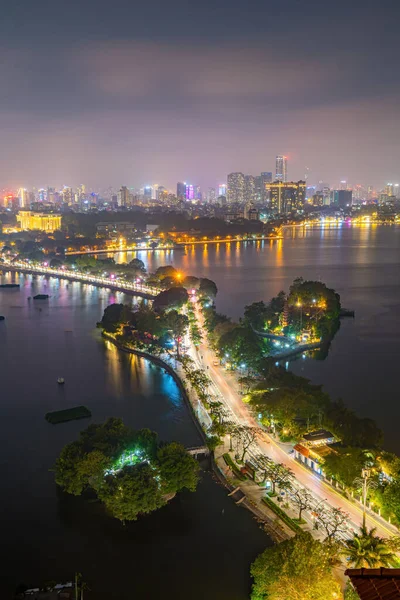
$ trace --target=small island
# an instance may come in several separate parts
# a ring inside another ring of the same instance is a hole
[[[55,481],[67,493],[79,496],[91,490],[104,505],[110,514],[123,522],[137,520],[138,516],[155,511],[163,506],[177,493],[184,489],[195,491],[198,480],[198,464],[182,445],[176,442],[164,443],[159,441],[156,433],[148,429],[134,430],[124,425],[121,418],[109,418],[102,424],[93,424],[80,433],[79,440],[73,442],[64,447],[55,465]]]

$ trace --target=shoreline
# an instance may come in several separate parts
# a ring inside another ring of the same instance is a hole
[[[207,437],[197,416],[194,404],[191,399],[190,395],[181,378],[174,368],[161,358],[146,352],[128,347],[114,339],[113,337],[102,331],[101,335],[104,340],[108,341],[117,347],[120,351],[138,356],[150,361],[166,371],[174,380],[177,385],[190,412],[191,417],[205,445],[207,442]],[[263,510],[252,504],[245,494],[244,499],[241,503],[247,510],[249,510],[258,521],[263,523],[266,533],[274,543],[279,543],[290,536],[289,532],[285,530],[281,522],[272,511],[270,515],[264,514],[268,511],[263,507]],[[211,468],[217,479],[230,493],[234,491],[237,486],[232,485],[219,467],[212,451],[211,454]]]

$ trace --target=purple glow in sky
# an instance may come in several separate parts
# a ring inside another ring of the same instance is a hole
[[[173,189],[179,179],[212,187],[225,180],[228,172],[239,170],[252,174],[273,170],[275,154],[289,154],[289,177],[303,178],[306,166],[310,168],[309,181],[337,182],[343,179],[381,187],[386,181],[400,180],[400,83],[397,75],[400,50],[398,27],[400,12],[397,2],[384,0],[379,3],[287,0],[279,3],[268,0],[186,2],[178,0],[139,3],[126,0],[57,3],[44,0],[23,0],[4,6],[0,23],[0,186],[76,185],[84,181],[88,186],[125,185],[138,187],[147,182],[157,182]]]

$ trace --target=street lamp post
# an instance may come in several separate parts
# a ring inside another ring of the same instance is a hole
[[[366,526],[366,512],[367,496],[369,488],[376,488],[377,486],[376,482],[371,479],[371,469],[367,468],[363,468],[361,472],[361,478],[357,478],[353,481],[356,485],[360,485],[362,488],[362,493],[363,515],[363,523],[362,527],[365,528]]]
[[[302,304],[299,300],[297,303],[298,308],[299,306],[300,308],[300,330],[302,330]]]

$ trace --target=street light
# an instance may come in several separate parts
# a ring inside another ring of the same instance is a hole
[[[363,468],[361,474],[361,478],[356,478],[353,483],[361,487],[362,487],[362,493],[363,515],[363,528],[367,527],[366,526],[366,510],[367,494],[369,489],[373,489],[377,487],[377,483],[371,479],[371,469],[367,468]]]
[[[298,308],[299,306],[300,308],[300,330],[302,330],[302,304],[299,300],[297,303]]]

